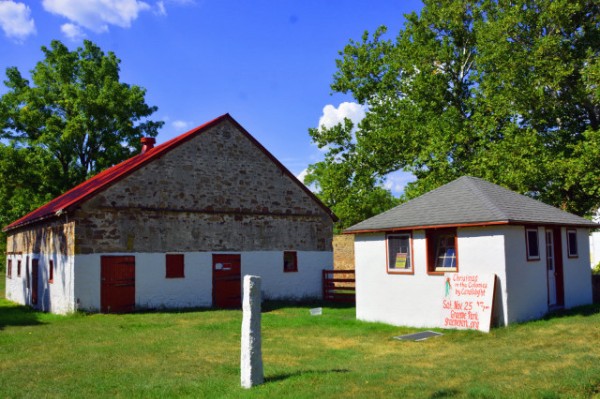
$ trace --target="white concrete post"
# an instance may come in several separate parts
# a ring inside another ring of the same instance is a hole
[[[250,388],[256,385],[262,384],[264,380],[262,359],[261,338],[261,277],[257,276],[246,275],[244,278],[243,318],[242,323],[241,346],[241,385],[245,388]]]

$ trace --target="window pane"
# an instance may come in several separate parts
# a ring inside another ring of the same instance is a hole
[[[538,234],[537,230],[527,230],[527,240],[528,254],[528,258],[539,258],[540,254],[539,253],[538,238]]]
[[[411,268],[410,239],[410,235],[404,235],[400,236],[388,236],[388,268],[396,270],[405,270]]]
[[[454,244],[455,236],[444,235],[439,237],[438,240],[436,265],[436,268],[456,268],[456,252]]]

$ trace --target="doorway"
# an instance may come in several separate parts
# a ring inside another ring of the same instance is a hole
[[[562,252],[560,230],[560,228],[554,229],[545,228],[546,240],[546,268],[547,276],[548,298],[548,307],[558,307],[564,305],[564,288],[563,275]]]
[[[241,308],[241,256],[238,254],[213,254],[213,265],[212,292],[213,306],[220,308]]]
[[[101,256],[101,312],[106,313],[125,313],[133,311],[135,307],[135,256]]]

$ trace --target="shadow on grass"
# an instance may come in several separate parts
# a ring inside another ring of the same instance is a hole
[[[21,305],[8,305],[4,306],[0,306],[0,330],[2,330],[8,326],[32,326],[46,324],[39,320],[39,312],[38,312],[29,307]]]
[[[351,371],[347,369],[333,369],[331,370],[301,370],[296,372],[279,374],[273,376],[269,376],[265,377],[265,383],[271,383],[280,381],[298,376],[309,374],[332,374],[347,373]]]
[[[448,398],[457,396],[460,392],[458,390],[454,389],[442,389],[433,393],[430,397],[432,399]]]
[[[550,312],[544,316],[543,320],[547,320],[566,317],[575,316],[582,316],[586,317],[596,315],[600,313],[600,304],[593,304],[578,307],[570,309],[561,309],[555,310]]]

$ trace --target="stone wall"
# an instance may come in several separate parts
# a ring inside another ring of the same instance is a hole
[[[335,235],[333,238],[334,270],[352,270],[355,268],[354,261],[354,234],[343,234],[341,235]]]
[[[7,248],[6,250],[8,254],[57,254],[70,256],[74,254],[75,250],[75,242],[74,238],[75,224],[73,221],[67,221],[63,219],[59,219],[50,223],[33,225],[13,230],[7,234]]]
[[[194,137],[122,179],[84,203],[76,212],[76,252],[80,254],[116,252],[219,251],[305,250],[312,251],[331,251],[332,227],[333,223],[329,215],[311,197],[230,121],[226,120]]]

